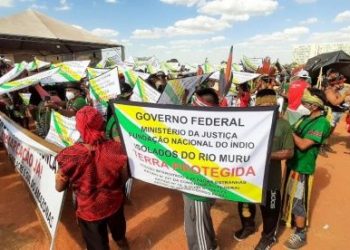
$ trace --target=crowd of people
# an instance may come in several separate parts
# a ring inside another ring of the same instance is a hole
[[[230,96],[225,97],[218,94],[218,81],[209,78],[198,87],[188,103],[183,97],[183,105],[218,107],[236,106],[244,108],[251,106],[273,106],[283,103],[274,133],[265,205],[260,205],[263,223],[263,231],[255,249],[270,249],[277,241],[278,230],[281,223],[296,228],[284,245],[290,249],[298,249],[306,244],[310,213],[309,206],[313,179],[316,168],[316,160],[319,153],[325,156],[333,151],[327,140],[332,133],[349,106],[350,90],[344,86],[346,78],[333,69],[329,69],[323,79],[319,88],[313,85],[307,71],[300,69],[294,72],[265,72],[253,81],[238,84]],[[81,136],[79,142],[62,150],[57,157],[59,168],[56,178],[56,190],[61,191],[71,187],[75,196],[76,204],[76,216],[88,249],[109,249],[108,238],[108,228],[120,249],[129,249],[126,233],[126,220],[124,216],[125,184],[131,177],[127,165],[127,157],[121,146],[116,121],[110,109],[103,115],[92,106],[87,80],[83,78],[80,83],[63,84],[43,87],[39,84],[0,96],[0,110],[14,121],[42,137],[46,136],[50,127],[50,114],[53,109],[66,117],[76,117],[76,127]],[[189,250],[219,249],[210,212],[215,199],[184,193],[184,225]],[[257,231],[255,222],[256,204],[238,202],[237,206],[242,228],[233,234],[234,239],[242,241]],[[145,81],[159,92],[163,92],[168,80],[167,75],[161,71],[149,76]],[[132,87],[126,83],[123,73],[119,75],[121,93],[118,99],[129,100],[133,93]],[[287,175],[283,179],[281,167],[282,160],[287,162]],[[31,99],[26,101],[23,94]]]

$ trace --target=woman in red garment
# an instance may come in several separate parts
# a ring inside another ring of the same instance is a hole
[[[80,133],[82,141],[64,149],[57,156],[57,160],[59,167],[56,177],[56,187],[57,191],[64,191],[70,184],[76,196],[77,204],[76,215],[88,250],[92,250],[109,249],[107,226],[110,230],[113,238],[121,249],[128,249],[128,244],[125,237],[126,225],[123,209],[124,194],[123,189],[123,179],[126,168],[126,164],[127,156],[124,154],[120,143],[112,140],[106,140],[104,132],[104,120],[98,111],[94,107],[86,106],[77,112],[76,117],[76,128]]]

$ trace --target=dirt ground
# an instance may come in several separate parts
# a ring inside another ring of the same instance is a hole
[[[315,178],[311,206],[312,217],[308,235],[308,245],[302,249],[332,249],[337,250],[350,249],[350,239],[348,229],[350,222],[349,212],[350,208],[350,190],[348,186],[350,182],[350,134],[346,133],[344,121],[342,121],[330,141],[337,153],[328,154],[328,158],[319,156]],[[180,193],[141,182],[136,180],[132,194],[132,203],[125,206],[127,221],[127,236],[130,242],[131,249],[165,249],[169,250],[187,249],[183,225],[183,201]],[[0,155],[0,249],[13,250],[22,249],[49,250],[49,239],[29,191],[19,175],[14,170],[7,158],[6,151],[1,147]],[[262,228],[260,214],[257,215],[257,222],[259,226],[259,232],[242,242],[238,242],[233,239],[233,232],[240,228],[239,220],[235,203],[218,200],[212,210],[212,215],[220,249],[253,249],[259,240],[260,233]],[[71,194],[67,193],[66,199],[54,249],[63,250],[86,249],[76,224],[71,202]],[[283,243],[292,231],[283,227],[278,244],[272,249],[284,249]],[[111,249],[118,249],[114,242],[110,241]]]

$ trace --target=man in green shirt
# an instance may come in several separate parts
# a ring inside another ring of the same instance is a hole
[[[285,243],[285,246],[290,249],[298,249],[306,244],[306,226],[308,226],[308,222],[309,204],[311,191],[316,164],[316,159],[322,144],[326,138],[330,135],[331,127],[329,122],[323,114],[325,96],[323,92],[317,89],[309,89],[304,94],[302,101],[303,105],[310,111],[310,114],[299,119],[293,126],[293,137],[296,148],[294,156],[291,160],[287,161],[287,166],[290,171],[285,192],[285,200],[283,212],[283,218],[287,226],[291,226],[293,221],[296,227],[295,231]]]
[[[277,119],[277,125],[274,134],[272,146],[272,151],[270,163],[270,168],[268,174],[268,181],[266,195],[266,205],[260,205],[263,223],[263,229],[260,240],[255,249],[258,250],[263,250],[270,249],[272,245],[276,243],[277,228],[281,207],[281,184],[282,180],[281,161],[289,159],[293,157],[294,145],[292,133],[292,130],[288,122],[282,118]],[[240,242],[256,231],[255,224],[256,205],[252,203],[238,203],[238,210],[242,225],[242,229],[234,233],[234,238]],[[256,96],[256,106],[270,106],[277,105],[277,101],[276,92],[271,89],[261,89]]]

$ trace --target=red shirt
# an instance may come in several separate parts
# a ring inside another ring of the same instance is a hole
[[[248,92],[243,92],[240,97],[240,107],[247,107],[249,106],[250,98],[250,93]]]
[[[111,140],[100,143],[95,148],[90,151],[87,147],[80,143],[66,148],[59,153],[57,157],[57,161],[60,167],[62,174],[68,177],[77,198],[77,209],[76,213],[77,217],[81,218],[87,221],[93,221],[100,220],[109,216],[116,212],[122,205],[124,194],[122,190],[120,174],[122,169],[126,162],[127,157],[123,152],[120,143]]]
[[[219,104],[220,107],[228,107],[228,101],[226,97],[223,97],[220,103]]]
[[[296,110],[301,104],[301,102],[304,90],[310,86],[309,83],[304,80],[300,79],[299,80],[293,81],[290,86],[288,92],[288,108],[290,108],[292,110]]]

